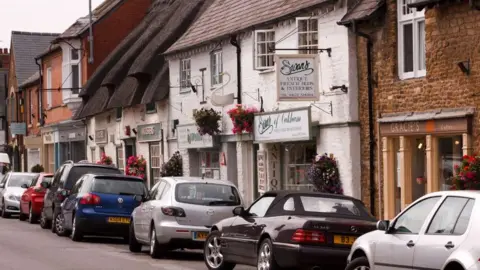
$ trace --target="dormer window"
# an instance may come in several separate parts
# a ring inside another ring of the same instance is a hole
[[[71,85],[72,89],[71,90],[72,94],[76,95],[80,92],[81,84],[81,78],[80,57],[80,51],[77,49],[71,49],[70,65],[71,73]]]

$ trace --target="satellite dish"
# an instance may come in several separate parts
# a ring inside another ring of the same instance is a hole
[[[212,93],[211,98],[210,96],[211,104],[214,106],[221,107],[235,103],[234,102],[234,95],[233,93],[226,95],[215,95],[215,93]]]

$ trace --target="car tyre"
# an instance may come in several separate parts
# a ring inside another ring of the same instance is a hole
[[[35,224],[37,222],[38,218],[33,212],[32,206],[31,203],[29,207],[28,222],[31,224]]]
[[[10,214],[6,212],[5,203],[4,201],[2,204],[1,217],[4,218],[9,218],[10,216]]]
[[[223,254],[221,253],[220,232],[218,231],[212,231],[207,238],[204,245],[204,261],[206,265],[209,270],[233,270],[236,265],[230,262],[225,262],[223,259]]]
[[[72,231],[70,237],[73,241],[78,242],[82,241],[83,239],[83,234],[76,219],[76,215],[74,213],[74,217],[72,223]]]
[[[260,247],[258,251],[257,262],[257,269],[262,270],[279,270],[281,269],[276,262],[273,250],[273,246],[271,241],[268,237],[261,242]]]
[[[40,217],[40,227],[43,229],[48,229],[50,228],[52,224],[51,225],[51,221],[48,220],[45,213],[45,212],[43,208],[42,209]]]
[[[163,257],[164,254],[166,250],[163,246],[158,243],[156,233],[155,227],[156,226],[152,225],[150,236],[150,248],[149,252],[151,257],[157,259]]]
[[[135,236],[134,226],[133,223],[133,219],[131,223],[130,222],[129,233],[128,241],[129,243],[129,250],[134,253],[136,253],[141,252],[142,246],[142,244],[138,242]]]
[[[61,237],[66,236],[68,235],[68,231],[65,228],[65,221],[63,213],[58,213],[55,217],[55,233],[59,236]]]
[[[345,269],[346,270],[369,270],[370,268],[369,262],[367,258],[368,257],[360,257],[356,258],[349,263]]]
[[[25,221],[27,219],[27,215],[22,212],[22,207],[20,206],[19,220],[21,221]]]

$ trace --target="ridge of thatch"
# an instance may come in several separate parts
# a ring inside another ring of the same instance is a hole
[[[156,76],[147,87],[140,103],[145,104],[156,101],[160,101],[168,97],[170,85],[169,84],[169,70],[168,65],[164,65],[162,69],[158,72]]]

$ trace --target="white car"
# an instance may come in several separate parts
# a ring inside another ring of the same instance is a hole
[[[480,243],[479,239],[480,233],[480,191],[445,191],[432,193],[422,197],[411,204],[392,221],[378,221],[377,230],[366,234],[358,238],[353,245],[348,258],[346,270],[399,270],[408,269],[437,270],[480,270]]]
[[[32,181],[39,175],[36,173],[30,173],[10,172],[4,175],[0,183],[0,206],[1,216],[4,218],[8,218],[12,214],[20,214],[20,203],[21,197],[26,189],[31,186]]]

